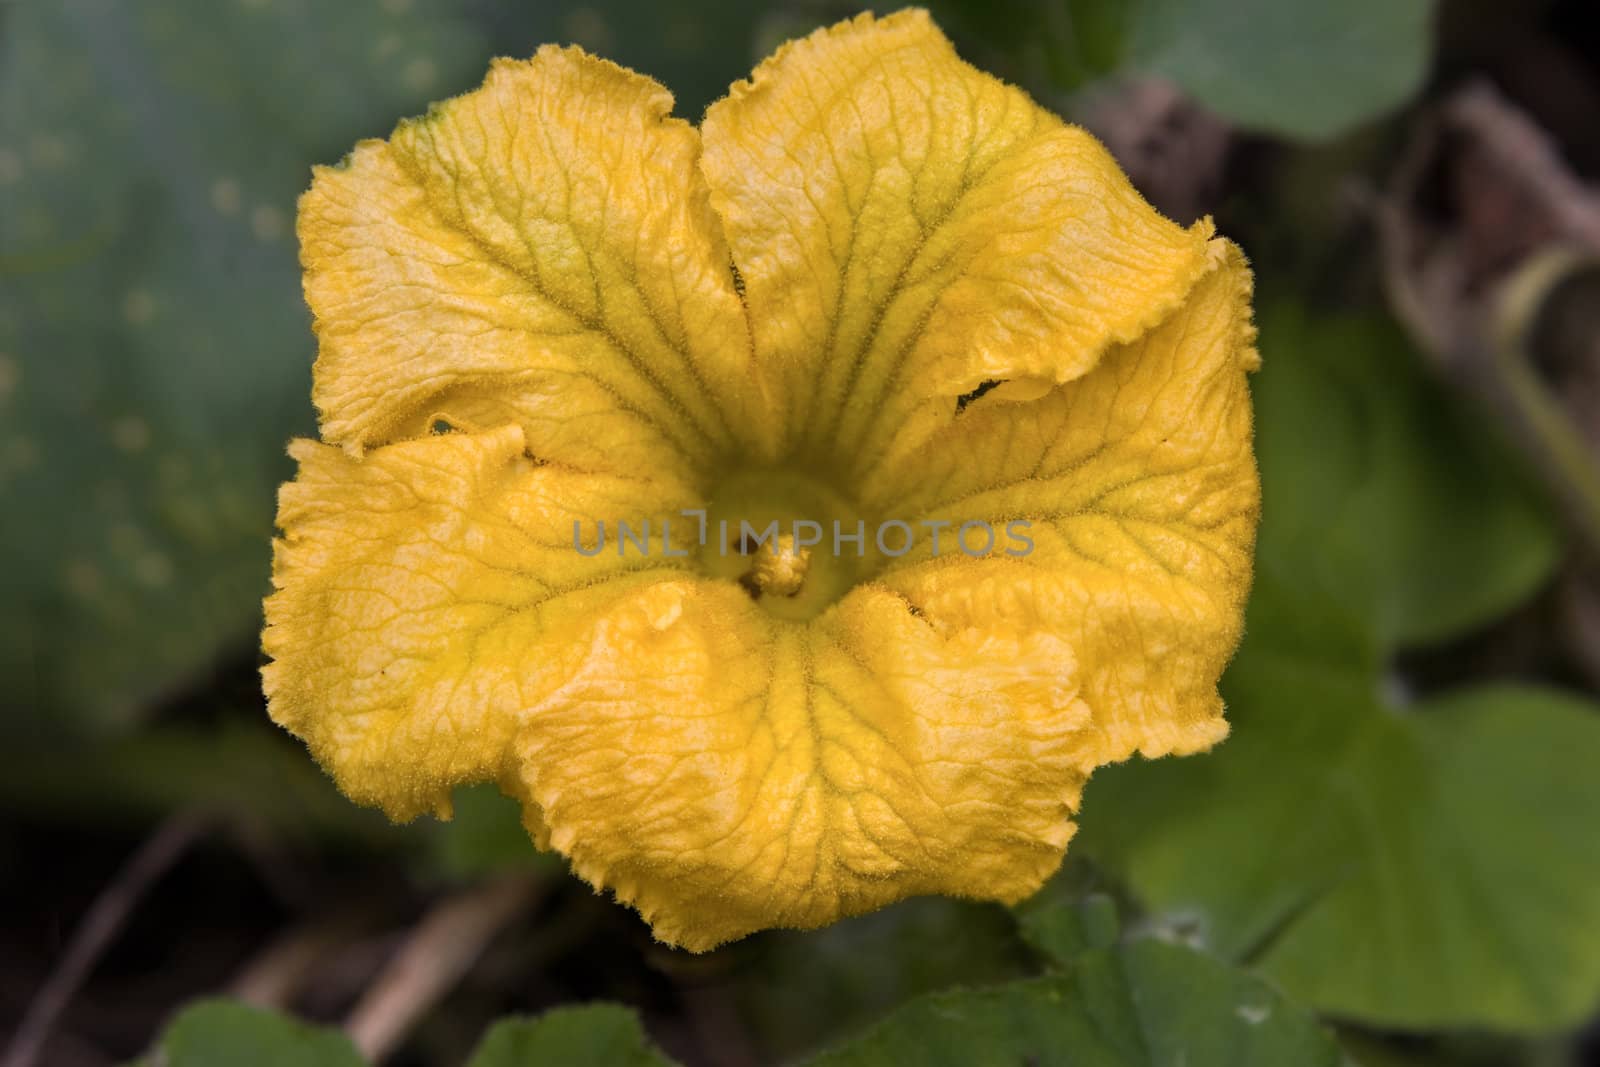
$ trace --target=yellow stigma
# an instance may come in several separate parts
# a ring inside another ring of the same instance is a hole
[[[803,586],[809,567],[811,552],[810,547],[797,547],[794,534],[783,534],[772,540],[761,544],[756,552],[755,565],[746,578],[758,594],[795,596]]]

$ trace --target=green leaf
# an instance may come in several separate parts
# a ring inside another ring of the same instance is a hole
[[[415,836],[389,822],[381,813],[352,805],[306,754],[303,746],[263,719],[231,718],[219,728],[157,727],[88,748],[20,743],[0,750],[0,810],[104,826],[122,822],[138,825],[182,809],[203,811],[255,825],[266,825],[285,837],[308,834],[328,837],[356,847],[391,848]]]
[[[1121,924],[1117,900],[1102,889],[1104,882],[1103,874],[1074,850],[1058,872],[1034,895],[1014,906],[1012,910],[1021,937],[1044,960],[1056,967],[1070,967],[1080,955],[1090,950],[1109,948],[1117,942]]]
[[[528,55],[545,42],[576,42],[666,80],[689,118],[749,69],[754,7],[725,8],[716,0],[649,6],[616,0],[573,6],[374,0],[319,4],[298,0],[145,0],[0,3],[0,414],[0,487],[13,520],[0,531],[0,671],[15,685],[14,703],[37,712],[18,732],[93,733],[128,725],[147,704],[196,678],[223,648],[253,644],[267,583],[276,485],[291,473],[283,446],[314,428],[309,371],[313,350],[294,245],[294,206],[314,164],[337,162],[361,137],[386,135],[400,118],[479,83],[493,54]]]
[[[867,1033],[808,1062],[814,1067],[895,1064],[962,1067],[1070,1065],[1074,1067],[1254,1067],[1330,1067],[1341,1062],[1340,1050],[1307,1013],[1292,1006],[1266,983],[1181,946],[1148,940],[1117,948],[1086,952],[1065,974],[983,989],[931,994],[901,1007]]]
[[[1019,71],[1026,80],[1063,89],[1075,89],[1117,72],[1127,58],[1130,31],[1140,12],[1140,4],[1126,0],[937,0],[932,6],[939,20],[981,67]]]
[[[1348,0],[1333,5],[1322,0],[1144,0],[1130,49],[1130,67],[1169,78],[1211,109],[1240,125],[1305,138],[1327,138],[1398,106],[1418,90],[1427,71],[1432,44],[1433,0]]]
[[[221,999],[198,1002],[186,1008],[167,1028],[157,1044],[157,1055],[146,1062],[159,1063],[164,1067],[337,1067],[365,1067],[365,1062],[349,1039],[337,1030],[309,1025],[268,1010]]]
[[[1329,834],[1346,833],[1348,867],[1337,875],[1322,863],[1327,888],[1291,927],[1262,947],[1260,967],[1330,1013],[1415,1025],[1499,1025],[1507,1028],[1548,1029],[1581,1022],[1600,1004],[1600,851],[1593,834],[1600,807],[1600,718],[1591,704],[1533,690],[1486,688],[1417,706],[1406,716],[1354,716],[1346,773],[1368,781],[1366,804],[1340,812],[1330,803]]]
[[[1002,54],[1027,77],[1071,91],[1110,75],[1150,75],[1170,80],[1212,110],[1241,126],[1309,139],[1329,138],[1400,105],[1419,89],[1430,63],[1434,0],[1350,0],[1339,4],[1305,0],[1004,0],[999,7],[976,0],[944,0],[937,11],[965,36]]]
[[[539,1067],[561,1064],[591,1064],[609,1067],[670,1067],[672,1062],[649,1044],[634,1012],[622,1006],[607,1004],[596,1004],[556,1009],[533,1019],[510,1019],[499,1021],[490,1029],[471,1058],[468,1067]]]
[[[1118,935],[1118,919],[1115,901],[1108,894],[1092,893],[1068,899],[1049,899],[1044,892],[1017,906],[1019,927],[1024,940],[1055,965],[1067,965],[1086,952],[1112,946]]]
[[[452,797],[453,815],[449,821],[436,824],[429,829],[432,865],[446,877],[465,879],[522,868],[546,868],[553,872],[563,868],[553,852],[539,852],[523,823],[520,805],[503,794],[491,783],[457,789]]]
[[[752,69],[778,42],[756,42],[758,22],[773,5],[757,3],[729,3],[724,0],[677,0],[671,4],[644,3],[639,0],[589,0],[581,4],[510,2],[484,4],[483,23],[512,54],[530,54],[540,43],[571,43],[656,79],[675,95],[674,113],[696,124],[708,105],[726,94],[732,82],[747,77]],[[815,17],[798,32],[803,34],[815,29],[819,19]]]
[[[1309,318],[1289,305],[1274,305],[1260,316],[1265,364],[1255,383],[1257,438],[1266,504],[1260,533],[1259,570],[1298,601],[1308,591],[1329,598],[1375,642],[1375,651],[1436,642],[1498,617],[1525,599],[1548,578],[1561,552],[1561,539],[1549,509],[1531,491],[1497,439],[1485,436],[1483,416],[1474,417],[1432,383],[1396,324],[1372,318]]]
[[[489,48],[444,0],[240,3],[203,0],[62,0],[0,5],[0,294],[0,486],[9,514],[0,537],[0,669],[33,721],[7,724],[27,734],[124,725],[145,705],[201,671],[227,643],[252,644],[267,583],[275,487],[290,471],[284,443],[313,427],[309,394],[312,347],[292,232],[296,197],[307,185],[311,163],[336,161],[361,136],[384,134],[398,118],[481,78]]]
[[[1525,1031],[1577,1023],[1600,1003],[1600,849],[1591,830],[1600,814],[1600,708],[1535,688],[1483,687],[1419,701],[1387,669],[1388,657],[1402,644],[1457,633],[1509,609],[1545,578],[1556,553],[1556,535],[1505,463],[1422,380],[1388,327],[1356,322],[1312,322],[1275,312],[1264,317],[1265,366],[1257,392],[1265,513],[1247,640],[1223,685],[1234,733],[1205,757],[1110,768],[1094,778],[1077,847],[1120,875],[1159,922],[1226,957],[1250,962],[1299,1000],[1343,1018],[1413,1028],[1473,1025]]]
[[[1235,736],[1213,756],[1113,773],[1093,789],[1088,848],[1124,872],[1147,906],[1227,958],[1248,960],[1298,999],[1340,1017],[1413,1028],[1471,1025],[1533,1031],[1575,1024],[1594,1012],[1600,989],[1600,852],[1592,831],[1600,805],[1600,717],[1592,706],[1551,693],[1511,688],[1481,689],[1394,712],[1349,677],[1308,672],[1298,661],[1257,661],[1232,688]]]
[[[1012,917],[999,905],[924,896],[814,931],[770,931],[732,950],[746,955],[736,993],[740,1017],[747,1022],[756,1056],[762,1062],[784,1062],[868,1024],[911,997],[961,984],[989,984],[1037,974],[1037,964],[1019,942]]]

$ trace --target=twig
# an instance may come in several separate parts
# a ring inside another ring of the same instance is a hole
[[[356,1045],[374,1063],[382,1061],[403,1040],[419,1019],[458,982],[492,939],[501,930],[533,905],[544,883],[534,876],[518,875],[496,880],[447,898],[427,914],[349,1016],[344,1028]]]
[[[1576,528],[1592,551],[1600,551],[1600,459],[1565,405],[1541,376],[1539,367],[1573,360],[1573,346],[1591,346],[1600,329],[1600,315],[1595,312],[1595,296],[1600,294],[1600,257],[1558,249],[1533,256],[1500,290],[1495,311],[1492,366],[1502,394],[1508,403],[1514,428],[1543,469]],[[1579,300],[1566,293],[1569,313],[1576,308],[1581,319],[1560,332],[1544,329],[1565,289],[1582,289]],[[1592,365],[1592,355],[1580,348],[1577,357]]]
[[[352,930],[348,926],[324,922],[292,929],[275,940],[247,964],[229,985],[229,995],[259,1007],[280,1009],[289,1006],[318,965],[335,949],[347,943]]]
[[[724,987],[691,986],[681,990],[680,994],[687,1009],[690,1025],[708,1062],[718,1067],[742,1067],[759,1062],[728,989]]]
[[[1377,212],[1385,282],[1397,314],[1447,374],[1469,378],[1483,369],[1467,360],[1472,343],[1486,331],[1479,297],[1543,247],[1574,246],[1600,252],[1600,194],[1577,178],[1565,165],[1550,136],[1485,83],[1476,81],[1457,91],[1418,126]],[[1417,209],[1433,168],[1453,152],[1459,157],[1469,145],[1480,195],[1503,207],[1480,218],[1459,207],[1457,219],[1435,222]],[[1516,225],[1507,224],[1504,213],[1515,210]]]
[[[1452,95],[1418,131],[1377,213],[1386,284],[1396,312],[1446,379],[1484,400],[1529,455],[1559,499],[1572,525],[1591,551],[1600,552],[1600,462],[1593,414],[1584,399],[1600,376],[1593,340],[1600,327],[1592,293],[1600,292],[1600,194],[1567,169],[1549,136],[1485,83],[1474,83]],[[1457,200],[1441,219],[1423,208],[1432,171],[1447,163],[1463,174]],[[1560,310],[1575,303],[1584,313],[1575,320]],[[1559,382],[1560,375],[1577,375],[1584,388]],[[1557,317],[1565,324],[1559,332],[1546,328]]]
[[[1560,150],[1550,135],[1484,83],[1477,83],[1458,93],[1449,104],[1449,116],[1458,127],[1475,135],[1491,152],[1497,165],[1526,191],[1531,200],[1552,216],[1556,229],[1574,242],[1600,249],[1600,196],[1575,176],[1561,158]]]
[[[213,824],[211,818],[192,812],[180,812],[168,817],[125,863],[94,901],[79,923],[54,969],[34,996],[6,1051],[4,1067],[33,1067],[56,1022],[147,892]]]

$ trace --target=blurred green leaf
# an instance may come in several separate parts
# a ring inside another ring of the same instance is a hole
[[[1131,68],[1169,78],[1215,112],[1241,125],[1293,136],[1324,139],[1399,106],[1420,88],[1430,60],[1434,0],[1350,0],[1332,5],[1321,0],[1144,0],[1130,47]]]
[[[365,1067],[366,1061],[344,1034],[335,1029],[307,1024],[281,1014],[234,1001],[217,999],[197,1002],[185,1008],[161,1035],[151,1056],[142,1061],[142,1067]],[[609,1003],[557,1008],[535,1018],[508,1018],[497,1021],[486,1033],[468,1062],[468,1067],[545,1067],[549,1065],[603,1065],[607,1067],[672,1067],[672,1062],[649,1043],[637,1017],[631,1009]]]
[[[697,124],[707,105],[726,94],[732,82],[746,77],[766,52],[755,43],[757,25],[768,5],[717,0],[677,0],[671,4],[643,3],[638,0],[589,0],[581,4],[552,4],[510,0],[466,0],[503,52],[528,56],[542,43],[571,43],[656,79],[675,95],[675,114]],[[820,20],[814,17],[802,32],[813,30]]]
[[[1377,654],[1452,637],[1499,616],[1525,599],[1549,577],[1563,546],[1552,516],[1484,426],[1432,383],[1396,324],[1380,319],[1310,318],[1293,306],[1275,304],[1263,312],[1261,325],[1265,367],[1256,379],[1257,439],[1265,496],[1258,561],[1269,589],[1280,588],[1293,602],[1282,606],[1319,624],[1334,621],[1298,607],[1307,594],[1327,597],[1366,634]]]
[[[309,1025],[274,1012],[227,1000],[207,1000],[188,1006],[167,1028],[157,1043],[155,1054],[144,1062],[150,1067],[314,1067],[365,1067],[365,1061],[347,1037],[337,1030]]]
[[[22,732],[91,733],[129,724],[148,703],[187,684],[226,647],[251,644],[267,587],[275,487],[292,472],[283,451],[289,437],[314,431],[309,372],[313,349],[294,245],[294,206],[314,164],[337,162],[361,137],[386,135],[399,119],[480,82],[492,52],[527,56],[544,43],[573,41],[662,78],[677,91],[689,118],[748,69],[754,10],[709,0],[655,7],[606,2],[567,8],[483,0],[228,0],[0,2],[0,415],[0,484],[11,518],[0,533],[0,670],[11,683],[5,700],[28,714],[2,720]]]
[[[1248,960],[1299,1000],[1343,1018],[1414,1028],[1472,1025],[1535,1031],[1574,1024],[1589,1016],[1600,995],[1600,854],[1592,831],[1600,804],[1600,717],[1592,706],[1553,694],[1521,689],[1480,689],[1398,711],[1383,707],[1360,678],[1308,670],[1301,661],[1255,658],[1232,678],[1234,736],[1215,755],[1111,773],[1093,791],[1085,846],[1122,871],[1157,917],[1229,958]]]
[[[250,643],[266,587],[275,485],[290,472],[283,448],[291,435],[312,430],[308,374],[312,348],[292,233],[296,195],[307,185],[311,163],[337,161],[361,135],[381,134],[433,97],[466,88],[480,76],[487,48],[476,30],[445,0],[400,4],[355,0],[346,3],[62,0],[0,5],[0,369],[5,427],[0,432],[0,480],[9,518],[0,535],[0,665],[12,700],[31,713],[28,733],[114,726],[200,670],[229,642]]]
[[[604,1065],[608,1067],[669,1067],[673,1063],[649,1044],[636,1015],[625,1007],[608,1004],[594,1004],[577,1007],[559,1008],[533,1019],[502,1019],[490,1029],[468,1063],[468,1067],[545,1067],[549,1065]]]
[[[1017,940],[1015,923],[1000,906],[939,898],[916,898],[812,932],[772,931],[752,940],[735,997],[763,1062],[782,1062],[869,1023],[909,998],[958,985],[974,986],[1005,981],[1037,973],[1037,966]]]
[[[430,831],[432,864],[437,871],[449,878],[464,879],[522,868],[564,869],[556,853],[538,851],[522,821],[520,804],[504,795],[491,783],[457,789],[452,797],[453,813],[451,820],[434,824]]]
[[[1119,922],[1115,900],[1106,894],[1092,892],[1079,895],[1052,894],[1048,888],[1016,907],[1020,932],[1027,943],[1055,966],[1070,966],[1078,957],[1091,950],[1108,948],[1115,944],[1119,933]]]
[[[999,52],[1032,81],[1074,91],[1107,76],[1154,76],[1170,80],[1218,114],[1241,126],[1307,139],[1328,138],[1402,104],[1421,86],[1431,53],[1433,0],[1353,0],[1339,5],[1310,0],[1006,0],[996,5],[973,0],[943,0],[935,9],[963,36]]]
[[[381,813],[352,805],[306,754],[303,746],[262,719],[258,721],[231,721],[220,729],[155,728],[87,748],[30,745],[12,746],[0,752],[0,810],[50,818],[75,818],[87,824],[144,823],[181,809],[201,810],[271,827],[284,834],[315,834],[378,845],[393,845],[406,839],[406,832],[392,825]]]
[[[864,1035],[808,1061],[814,1067],[899,1064],[1011,1067],[1018,1063],[1080,1067],[1150,1067],[1183,1064],[1187,1067],[1330,1067],[1341,1062],[1341,1051],[1308,1014],[1290,1005],[1266,983],[1184,947],[1149,940],[1086,953],[1064,974],[991,988],[928,995],[905,1005]]]
[[[1074,90],[1119,71],[1128,56],[1129,34],[1141,7],[1130,0],[934,0],[933,13],[967,50],[983,53],[972,57],[983,67],[996,66],[1019,71],[1030,81],[1059,89]]]
[[[1298,999],[1342,1017],[1411,1028],[1473,1024],[1527,1030],[1577,1023],[1600,1001],[1600,856],[1591,829],[1600,813],[1600,713],[1585,702],[1534,689],[1499,687],[1416,701],[1386,666],[1396,648],[1463,632],[1510,609],[1547,577],[1559,545],[1549,521],[1496,451],[1423,378],[1390,326],[1368,322],[1313,320],[1277,309],[1263,317],[1264,366],[1256,392],[1265,513],[1245,646],[1223,683],[1234,735],[1211,755],[1107,769],[1091,785],[1079,846],[1122,876],[1159,921],[1231,958],[1251,961]]]

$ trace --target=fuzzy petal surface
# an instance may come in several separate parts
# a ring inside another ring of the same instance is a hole
[[[483,87],[401,125],[387,141],[364,141],[339,168],[319,168],[300,205],[298,226],[307,295],[320,341],[314,389],[323,440],[357,450],[422,433],[435,419],[468,430],[517,422],[534,454],[590,469],[617,470],[670,453],[695,468],[736,440],[753,443],[762,433],[764,401],[752,374],[746,322],[728,265],[730,259],[698,169],[699,132],[670,115],[672,96],[654,81],[572,49],[543,48],[529,61],[497,60]]]

